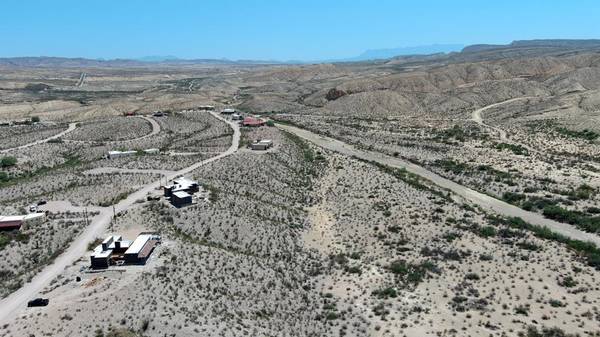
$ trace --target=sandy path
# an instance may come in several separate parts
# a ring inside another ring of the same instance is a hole
[[[106,174],[119,173],[130,173],[151,174],[158,174],[168,176],[176,172],[171,170],[149,169],[133,169],[110,167],[98,167],[100,168],[91,169],[83,172],[83,174],[88,175]]]
[[[298,136],[326,149],[341,153],[348,156],[354,156],[365,160],[374,161],[389,166],[397,168],[404,168],[408,171],[424,178],[445,189],[449,190],[479,206],[486,210],[508,217],[519,217],[532,224],[547,227],[551,230],[573,239],[593,242],[600,247],[600,236],[591,233],[587,233],[577,229],[573,226],[548,219],[540,214],[527,211],[485,194],[476,191],[445,178],[418,165],[403,160],[398,158],[371,151],[366,151],[357,149],[353,146],[331,138],[322,136],[303,129],[286,125],[276,124],[279,128],[297,135]]]
[[[47,266],[31,280],[31,282],[25,284],[19,289],[0,301],[0,323],[6,323],[13,319],[25,309],[27,301],[38,296],[41,291],[68,266],[72,264],[80,258],[86,253],[88,243],[101,236],[110,223],[112,216],[112,208],[105,208],[100,211],[100,214],[93,218],[89,226],[73,241],[72,245],[67,248],[64,253],[55,259],[53,263]],[[225,119],[213,112],[209,112],[216,118],[228,124],[234,131],[231,146],[224,152],[216,156],[194,164],[188,167],[173,173],[167,176],[169,180],[181,175],[186,174],[206,164],[219,160],[236,152],[239,146],[240,134],[239,126]],[[143,187],[115,205],[115,212],[121,212],[134,205],[138,199],[144,199],[146,195],[157,188],[156,182],[152,182]]]
[[[53,136],[27,144],[17,147],[1,150],[0,153],[6,153],[10,151],[22,149],[30,147],[36,145],[48,142],[48,141],[59,138],[71,132],[76,129],[77,123],[70,123],[68,128],[67,129],[67,130],[61,132]]]
[[[519,97],[496,103],[483,107],[472,112],[472,120],[481,126],[485,128],[491,129],[499,133],[501,140],[506,141],[508,138],[507,132],[500,128],[488,125],[484,123],[482,115],[483,112],[489,109],[505,104],[520,100],[534,98],[532,97]]]

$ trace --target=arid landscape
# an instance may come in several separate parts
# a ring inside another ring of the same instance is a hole
[[[53,58],[0,58],[0,284],[0,336],[508,336],[547,337],[600,336],[600,41],[538,40],[501,45],[475,45],[458,52],[354,62],[311,63],[102,61]],[[144,261],[132,263],[114,242],[108,257],[102,240],[113,235],[122,236],[126,247],[148,234]],[[27,306],[35,298],[50,300],[44,306]]]

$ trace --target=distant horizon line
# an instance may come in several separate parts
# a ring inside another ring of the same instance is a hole
[[[455,52],[462,52],[473,47],[490,47],[517,46],[521,44],[565,46],[569,46],[574,42],[600,44],[600,39],[583,39],[574,38],[570,39],[542,39],[514,40],[504,43],[474,43],[470,44],[454,43],[437,43],[425,45],[391,48],[367,49],[357,56],[333,58],[297,59],[257,58],[204,57],[183,57],[172,55],[149,55],[134,57],[115,57],[111,58],[103,57],[69,56],[50,56],[46,55],[28,56],[0,56],[0,60],[15,59],[45,59],[86,60],[100,62],[112,62],[125,61],[145,63],[169,63],[202,61],[216,63],[240,63],[247,62],[259,64],[301,64],[346,62],[373,61],[405,56],[423,56],[439,54],[447,54]]]
[[[42,55],[0,56],[0,59],[39,58],[74,59],[79,59],[110,62],[111,61],[137,61],[147,63],[156,63],[172,61],[180,61],[180,62],[201,60],[212,61],[240,62],[247,61],[270,63],[305,63],[328,62],[334,62],[360,60],[367,60],[364,56],[374,52],[386,52],[390,55],[383,55],[387,58],[396,56],[425,55],[435,54],[443,52],[457,52],[468,45],[459,43],[437,43],[433,44],[401,47],[381,48],[375,48],[367,49],[358,55],[343,57],[328,57],[309,59],[248,58],[224,57],[183,57],[169,54],[163,55],[147,55],[132,57],[101,57]],[[438,51],[434,48],[443,49]]]

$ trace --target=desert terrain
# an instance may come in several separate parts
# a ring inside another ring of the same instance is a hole
[[[600,336],[600,44],[523,41],[504,46],[472,46],[459,53],[403,57],[375,61],[320,64],[193,63],[189,64],[66,61],[37,59],[0,61],[0,217],[43,212],[44,221],[0,233],[0,336]],[[129,240],[144,232],[156,233],[162,239],[144,264],[90,268],[90,254],[105,237],[117,234]],[[174,179],[184,176],[202,187],[189,206],[175,207],[162,193]],[[247,126],[224,109],[265,121],[261,126]],[[46,307],[27,307],[27,302],[37,297],[50,299]],[[264,151],[252,149],[256,140],[271,140],[273,145]]]

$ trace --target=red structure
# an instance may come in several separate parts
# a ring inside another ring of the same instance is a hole
[[[20,229],[23,223],[22,217],[0,217],[0,231],[5,231],[16,230]]]
[[[258,118],[250,117],[245,117],[243,120],[242,125],[244,126],[257,127],[264,126],[266,122],[263,120]]]

